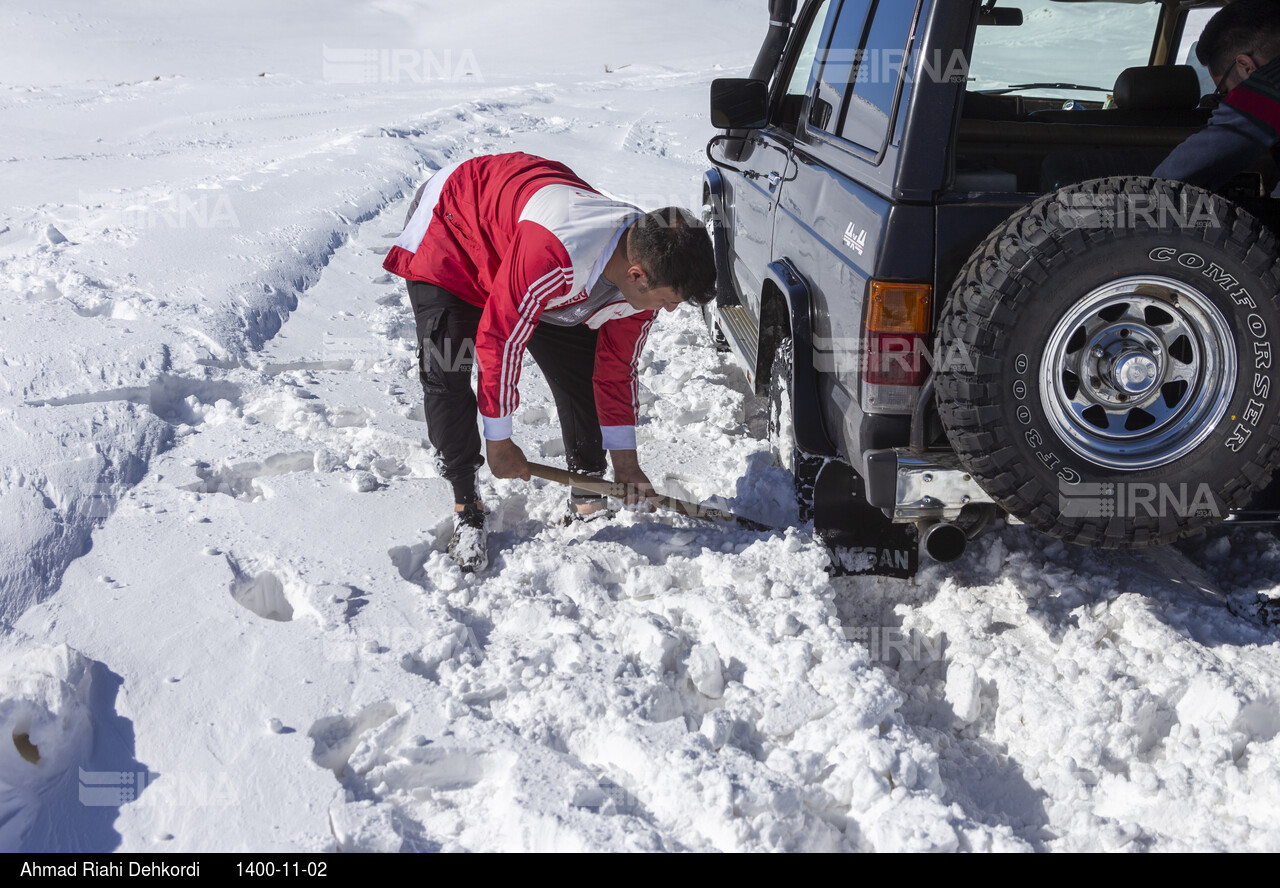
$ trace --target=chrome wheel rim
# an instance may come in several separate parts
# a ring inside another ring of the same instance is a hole
[[[1238,358],[1234,339],[1224,314],[1199,291],[1175,279],[1157,276],[1137,276],[1122,279],[1090,291],[1054,326],[1038,373],[1040,394],[1051,427],[1076,455],[1105,468],[1134,471],[1165,466],[1190,453],[1209,436],[1225,414],[1235,389]]]

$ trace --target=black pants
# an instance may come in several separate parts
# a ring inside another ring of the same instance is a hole
[[[476,396],[471,384],[476,334],[483,310],[435,285],[418,281],[408,281],[408,290],[414,313],[419,345],[419,362],[429,440],[440,456],[443,476],[452,485],[456,503],[476,502],[476,472],[483,463]],[[593,380],[597,332],[584,325],[565,327],[544,323],[537,325],[526,346],[548,382],[557,407],[569,470],[602,476],[606,465],[594,395]],[[582,503],[598,496],[574,489],[574,499]]]

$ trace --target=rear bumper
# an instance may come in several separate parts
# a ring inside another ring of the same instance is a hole
[[[869,451],[865,457],[867,497],[869,503],[884,510],[895,522],[952,521],[958,518],[964,507],[973,504],[994,504],[993,500],[960,464],[955,454],[948,451],[929,451],[923,454],[917,454],[904,447]]]

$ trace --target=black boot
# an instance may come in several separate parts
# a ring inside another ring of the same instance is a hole
[[[481,571],[485,569],[488,563],[487,548],[487,513],[480,507],[473,503],[465,506],[463,511],[454,513],[454,530],[447,549],[448,553],[461,570],[468,573]]]

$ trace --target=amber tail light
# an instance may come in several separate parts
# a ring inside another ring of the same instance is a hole
[[[866,312],[866,341],[864,382],[873,385],[921,386],[929,369],[928,352],[932,313],[932,286],[923,284],[908,284],[871,281]]]

